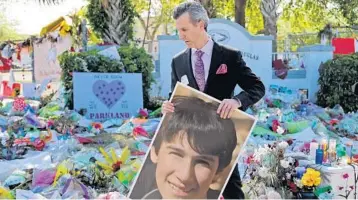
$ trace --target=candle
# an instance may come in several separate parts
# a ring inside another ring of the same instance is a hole
[[[329,160],[330,164],[334,163],[336,160],[336,156],[337,158],[336,153],[336,151],[334,150],[329,150],[328,153]]]
[[[323,160],[324,153],[322,149],[318,148],[316,151],[315,163],[318,164],[322,164]]]
[[[352,146],[353,144],[354,143],[350,140],[346,142],[347,147],[348,146]]]
[[[316,156],[316,151],[318,148],[319,144],[316,142],[311,142],[310,145],[310,156],[311,156],[314,161]]]
[[[351,141],[347,141],[346,143],[347,149],[346,147],[346,152],[349,157],[353,156],[352,155],[353,142]]]
[[[327,140],[325,138],[321,140],[321,144],[322,148],[323,151],[327,150]]]
[[[334,151],[336,150],[336,140],[334,139],[330,139],[329,142],[329,150]]]

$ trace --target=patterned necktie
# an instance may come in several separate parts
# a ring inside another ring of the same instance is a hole
[[[203,51],[197,50],[195,53],[196,57],[195,66],[195,78],[199,87],[200,91],[203,91],[205,87],[205,79],[204,64],[202,59],[202,55],[205,53]]]

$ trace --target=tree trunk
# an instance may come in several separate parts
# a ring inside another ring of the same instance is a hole
[[[133,35],[132,23],[134,19],[134,14],[130,12],[134,9],[132,8],[129,0],[107,0],[109,6],[104,6],[104,10],[107,15],[109,19],[105,22],[109,28],[104,31],[103,36],[103,40],[106,42],[113,43],[117,44],[128,43]]]
[[[277,23],[279,16],[279,15],[277,12],[279,5],[279,0],[262,0],[260,5],[260,9],[264,19],[264,34],[267,35],[272,35],[274,38],[272,48],[273,52],[276,52],[277,50]]]
[[[146,40],[146,39],[149,27],[150,14],[151,6],[152,1],[150,0],[149,0],[148,13],[146,25],[144,36],[142,46],[143,48]]]
[[[213,0],[196,0],[196,2],[198,2],[202,4],[203,6],[207,11],[209,18],[216,18],[217,16],[216,8],[215,7],[213,3]]]
[[[246,6],[247,0],[235,0],[235,22],[239,24],[243,27],[245,28],[246,26],[246,19],[245,21],[246,14],[245,9],[246,11]]]
[[[165,23],[164,30],[165,28],[165,34],[168,35],[169,35],[168,28],[168,23]]]

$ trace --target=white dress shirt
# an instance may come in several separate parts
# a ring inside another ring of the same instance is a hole
[[[205,78],[205,82],[206,82],[208,77],[211,61],[212,54],[213,48],[214,43],[212,39],[211,40],[210,36],[208,41],[202,49],[199,49],[204,52],[204,53],[201,58],[202,58],[204,65]],[[192,67],[194,75],[195,77],[195,64],[197,57],[195,53],[198,49],[192,48],[191,51],[191,57]]]

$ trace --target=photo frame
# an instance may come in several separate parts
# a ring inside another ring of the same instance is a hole
[[[221,119],[216,111],[221,101],[179,82],[178,81],[169,100],[176,105],[174,113],[165,114],[161,119],[143,163],[134,181],[131,189],[128,195],[129,199],[153,199],[172,198],[203,199],[219,199],[238,161],[241,151],[245,145],[256,123],[256,118],[238,109],[233,111],[231,119]],[[202,159],[203,158],[202,164],[194,159]],[[188,172],[179,171],[183,169],[188,169]],[[205,131],[200,131],[201,127],[205,127]],[[202,121],[199,116],[206,117]],[[225,130],[220,133],[215,130]],[[219,152],[225,152],[226,154],[217,154]],[[177,151],[177,155],[171,151]],[[210,157],[210,161],[204,160]],[[216,129],[217,123],[220,128]],[[216,136],[221,133],[220,137]],[[185,167],[183,163],[187,164]]]

